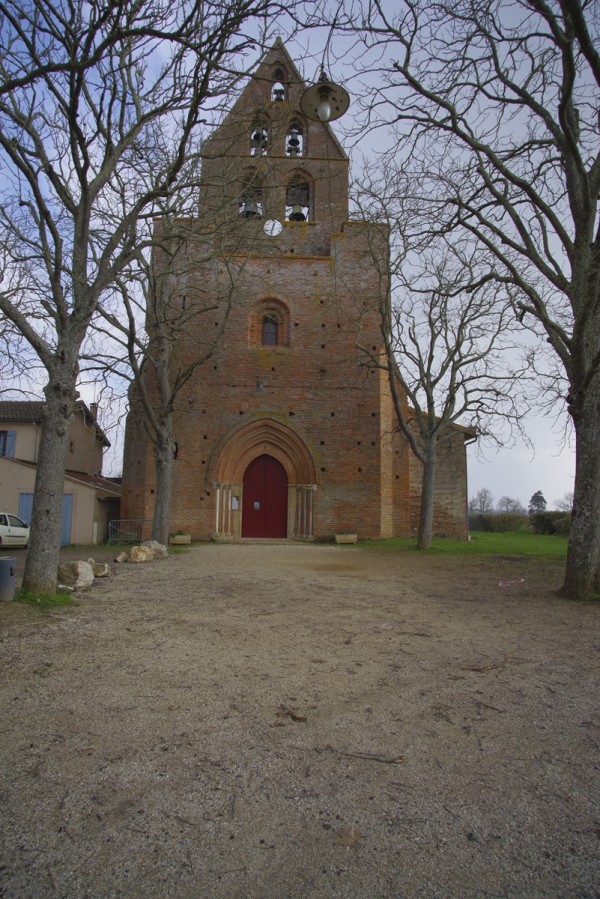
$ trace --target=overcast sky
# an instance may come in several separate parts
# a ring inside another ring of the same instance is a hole
[[[566,492],[573,492],[574,470],[575,465],[573,440],[565,442],[560,425],[555,425],[550,417],[529,415],[525,420],[527,431],[534,445],[533,451],[522,443],[496,451],[487,449],[483,460],[475,445],[468,448],[468,473],[469,497],[474,496],[478,490],[485,487],[491,491],[496,503],[503,495],[518,499],[527,508],[531,495],[541,489],[550,509],[555,507],[556,501],[563,498]]]

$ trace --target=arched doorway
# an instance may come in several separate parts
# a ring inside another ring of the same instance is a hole
[[[254,459],[246,468],[243,479],[242,522],[242,537],[267,538],[287,538],[288,503],[288,479],[286,471],[282,464],[271,455],[263,454]]]
[[[216,537],[235,537],[247,536],[250,525],[243,526],[242,520],[244,504],[248,515],[249,511],[244,501],[244,482],[245,474],[255,460],[265,455],[278,462],[285,474],[288,496],[283,500],[287,518],[282,512],[277,534],[283,538],[308,539],[312,538],[315,517],[316,475],[314,462],[306,444],[293,429],[267,417],[261,417],[224,436],[210,463],[206,480],[214,486],[215,494],[214,510],[215,520],[214,533]]]

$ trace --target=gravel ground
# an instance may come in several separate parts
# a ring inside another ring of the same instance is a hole
[[[595,897],[600,896],[600,736],[599,691],[600,605],[566,602],[556,596],[560,568],[514,558],[481,560],[370,552],[356,546],[202,545],[155,563],[115,566],[114,574],[78,596],[76,606],[50,612],[9,602],[0,605],[1,827],[0,893],[10,897],[394,897]]]

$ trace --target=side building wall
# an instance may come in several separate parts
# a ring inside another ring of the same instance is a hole
[[[465,432],[458,428],[451,432],[449,439],[442,442],[438,449],[438,460],[435,489],[433,531],[436,536],[447,536],[455,539],[468,540],[467,495],[467,476],[466,455],[464,442]],[[410,502],[411,534],[417,534],[419,521],[422,469],[422,465],[413,453],[409,451],[410,465]]]
[[[104,543],[108,536],[108,522],[118,514],[119,499],[100,500],[92,486],[79,482],[75,478],[65,477],[63,494],[71,497],[72,509],[70,540],[73,545],[84,545]],[[35,486],[36,470],[34,466],[25,464],[17,460],[0,457],[0,495],[2,499],[2,511],[18,514],[21,494],[33,495]]]
[[[154,508],[154,495],[155,483],[152,446],[143,422],[143,413],[136,400],[135,393],[130,390],[130,409],[126,422],[124,445],[122,491],[120,509],[120,519],[152,519]]]

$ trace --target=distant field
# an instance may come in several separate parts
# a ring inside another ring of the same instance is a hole
[[[560,560],[566,558],[567,546],[567,537],[544,535],[539,535],[523,531],[502,533],[482,532],[472,532],[470,541],[460,541],[447,538],[434,538],[432,549],[425,552],[433,554],[472,555],[501,555],[541,557]],[[395,539],[365,541],[356,545],[361,549],[371,552],[388,551],[416,551],[415,539]]]

